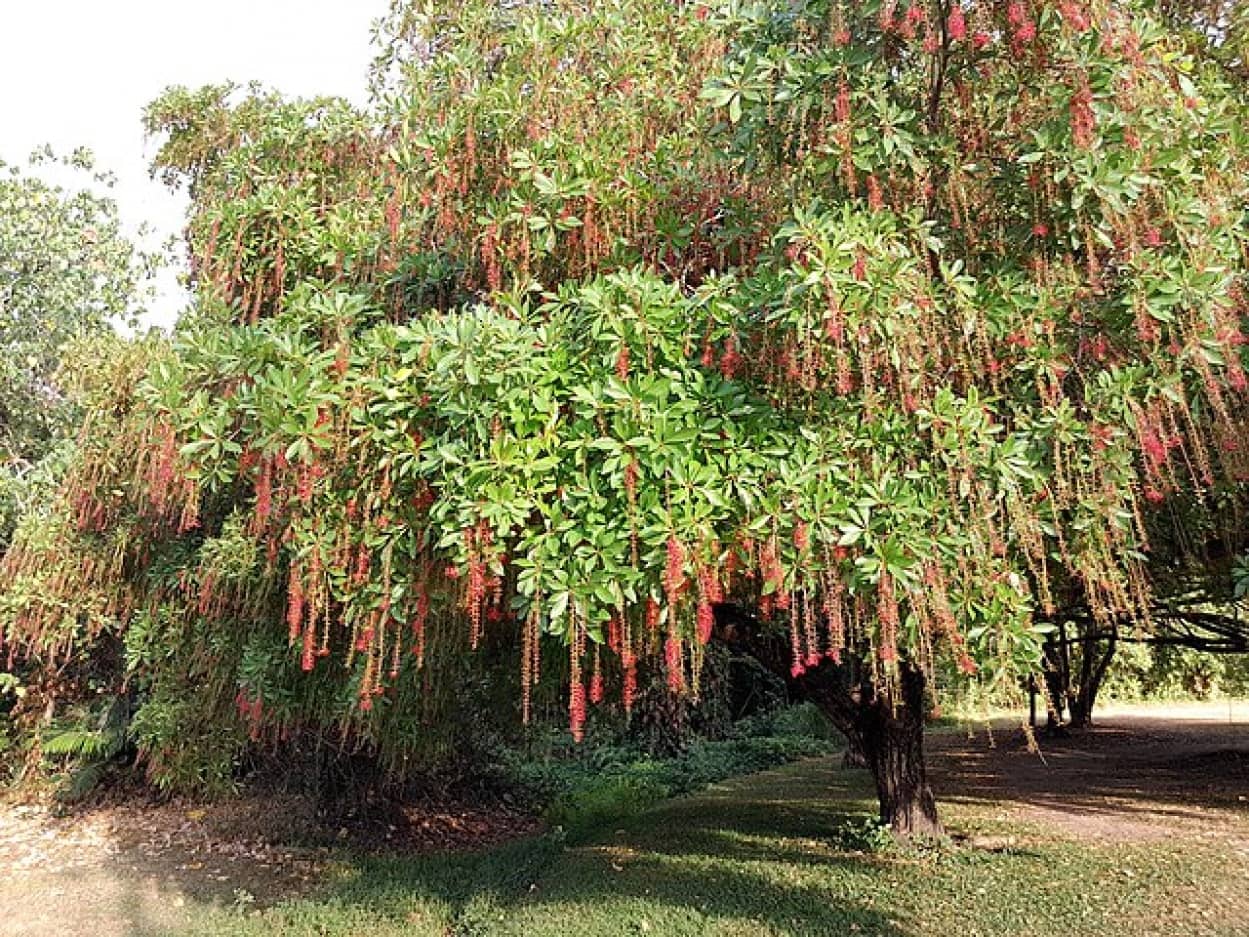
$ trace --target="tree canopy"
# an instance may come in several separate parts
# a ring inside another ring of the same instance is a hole
[[[530,3],[398,3],[383,24],[372,109],[220,88],[170,90],[148,110],[149,129],[164,136],[157,166],[194,196],[188,236],[199,304],[167,347],[145,347],[144,377],[94,410],[56,519],[27,527],[4,561],[10,645],[47,654],[117,630],[134,671],[198,688],[185,718],[227,721],[269,738],[307,722],[330,724],[403,754],[436,658],[490,643],[510,647],[522,673],[524,715],[550,638],[562,643],[571,731],[580,736],[588,702],[634,699],[639,661],[652,661],[674,692],[697,692],[700,662],[723,606],[747,609],[786,641],[792,680],[851,664],[891,707],[919,705],[911,680],[944,659],[968,676],[997,681],[1035,668],[1051,615],[1078,606],[1096,620],[1149,622],[1158,574],[1150,547],[1160,537],[1190,558],[1237,539],[1245,473],[1246,163],[1243,106],[1223,67],[1200,58],[1141,3],[1100,0],[1048,2]],[[1178,516],[1197,510],[1211,531],[1200,544],[1175,534]],[[175,743],[153,729],[152,756]]]
[[[64,355],[72,340],[88,335],[98,336],[133,316],[141,302],[147,261],[121,231],[114,203],[99,191],[112,183],[109,176],[94,172],[91,154],[81,150],[60,161],[47,150],[37,153],[28,169],[0,164],[0,530],[0,544],[6,543],[16,520],[20,482],[72,423],[74,415],[56,378]],[[43,179],[42,171],[68,172],[82,187],[67,189]]]

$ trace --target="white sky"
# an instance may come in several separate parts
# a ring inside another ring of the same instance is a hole
[[[167,86],[255,80],[295,97],[331,93],[364,103],[372,22],[387,10],[387,0],[15,0],[0,0],[0,160],[20,164],[35,147],[48,142],[61,154],[83,145],[95,151],[98,169],[112,170],[119,178],[113,193],[128,228],[150,223],[161,240],[182,230],[183,201],[148,178],[147,165],[155,147],[145,145],[141,125],[141,110]],[[172,322],[184,300],[174,287],[164,283],[150,320],[166,325]]]

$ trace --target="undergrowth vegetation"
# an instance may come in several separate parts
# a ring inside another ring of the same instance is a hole
[[[776,767],[803,758],[827,754],[839,747],[830,724],[812,707],[804,705],[770,712],[737,723],[732,739],[695,740],[677,757],[655,758],[636,746],[589,747],[572,758],[544,761],[514,757],[508,774],[533,803],[541,806],[545,819],[573,841],[579,841],[611,823],[640,812],[671,796],[690,793],[724,779]]]
[[[974,937],[1082,937],[1113,932],[1128,937],[1160,937],[1171,934],[1229,937],[1241,933],[1234,896],[1248,881],[1234,851],[1215,842],[1087,843],[1068,840],[994,816],[998,812],[971,805],[952,808],[960,828],[1015,844],[993,849],[953,845],[898,847],[874,818],[866,773],[839,771],[822,759],[725,784],[705,793],[656,805],[605,827],[578,844],[555,833],[464,856],[345,858],[323,892],[273,904],[264,896],[242,909],[192,908],[186,926],[154,931],[161,937],[438,937],[615,937],[646,934],[673,937],[940,937],[953,933]]]
[[[1249,699],[1249,655],[1215,655],[1188,648],[1129,645],[1119,647],[1108,669],[1102,695],[1109,700],[1132,701],[1161,701],[1204,700],[1226,698]]]

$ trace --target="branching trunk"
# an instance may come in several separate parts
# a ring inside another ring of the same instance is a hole
[[[1088,728],[1092,723],[1093,709],[1107,670],[1116,650],[1116,633],[1112,630],[1107,637],[1105,649],[1101,651],[1097,635],[1088,635],[1082,640],[1079,683],[1069,689],[1068,704],[1070,715],[1070,726],[1077,728]]]
[[[1048,727],[1050,731],[1061,731],[1063,710],[1069,713],[1068,727],[1085,728],[1091,725],[1093,708],[1117,646],[1117,632],[1114,628],[1101,632],[1082,626],[1075,636],[1069,638],[1065,623],[1060,622],[1056,634],[1050,636],[1044,647],[1044,677],[1049,714]],[[1073,667],[1072,646],[1078,646],[1078,659]]]
[[[868,677],[855,681],[848,670],[827,660],[795,677],[790,674],[790,649],[784,635],[768,635],[756,619],[741,609],[728,605],[717,608],[717,636],[785,680],[795,698],[804,699],[819,707],[848,740],[849,750],[861,752],[867,768],[873,773],[882,819],[899,838],[942,834],[934,797],[927,778],[923,747],[925,700],[925,678],[921,670],[906,663],[901,667],[898,685],[889,691],[875,686]]]

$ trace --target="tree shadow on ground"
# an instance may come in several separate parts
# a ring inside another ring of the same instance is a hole
[[[719,797],[714,793],[664,803],[587,843],[567,848],[555,836],[519,843],[477,857],[411,862],[372,859],[338,895],[340,900],[363,900],[391,915],[402,915],[415,899],[445,904],[456,927],[470,933],[526,934],[528,921],[568,917],[568,931],[584,936],[642,932],[699,934],[718,926],[734,927],[734,933],[768,932],[795,936],[849,934],[907,937],[905,924],[844,884],[873,865],[869,856],[836,853],[816,840],[843,811],[825,809],[821,802],[789,803],[782,809],[771,799],[741,799],[731,793]],[[658,913],[663,921],[645,920]]]
[[[667,801],[570,846],[556,835],[526,838],[481,853],[351,858],[347,877],[316,890],[316,902],[363,911],[388,921],[430,920],[430,933],[523,934],[532,922],[566,921],[578,937],[635,932],[699,934],[714,930],[792,935],[855,934],[908,937],[919,930],[909,919],[905,898],[886,884],[895,868],[889,858],[852,851],[837,838],[845,822],[874,813],[874,797],[867,772],[840,770],[827,758],[804,766],[726,782],[696,796]],[[1210,829],[1212,817],[1226,817],[1245,832],[1249,731],[1247,726],[1106,721],[1097,728],[1061,739],[1042,739],[1043,757],[1028,751],[1020,739],[999,732],[995,746],[957,732],[933,732],[928,739],[933,778],[939,802],[955,805],[1027,808],[1082,833],[1114,839],[1145,839]],[[231,905],[243,887],[263,906],[291,894],[289,883],[275,877],[271,895],[250,867],[238,879],[193,869],[165,855],[157,865],[123,852],[118,861],[197,902]],[[132,937],[168,932],[146,927],[136,905]],[[1011,862],[1038,861],[1013,848]]]
[[[564,920],[580,937],[635,932],[700,934],[721,926],[736,934],[764,932],[791,936],[847,934],[904,937],[912,934],[891,910],[876,904],[862,878],[879,872],[875,857],[836,850],[829,842],[838,825],[867,806],[861,777],[835,770],[824,759],[797,773],[783,771],[736,779],[692,797],[671,800],[601,831],[593,839],[570,846],[558,833],[523,839],[480,852],[427,855],[355,855],[345,859],[346,874],[328,882],[310,873],[326,856],[311,849],[292,875],[288,855],[270,871],[263,866],[264,854],[209,855],[179,839],[162,850],[135,843],[118,849],[115,862],[123,888],[134,888],[117,905],[118,916],[128,921],[127,937],[171,934],[170,915],[152,912],[160,900],[182,895],[189,906],[241,907],[245,911],[310,896],[318,903],[388,922],[424,921],[430,929],[411,928],[411,934],[525,934],[527,919]]]
[[[1249,817],[1249,725],[1166,719],[1108,717],[1095,726],[1060,737],[1038,736],[1040,752],[1030,751],[1020,730],[999,732],[992,747],[983,732],[971,738],[956,731],[932,733],[928,743],[931,780],[940,803],[1013,806],[1064,819],[1074,831],[1114,839],[1162,838],[1187,825],[1208,825],[1219,818],[1235,823]]]

